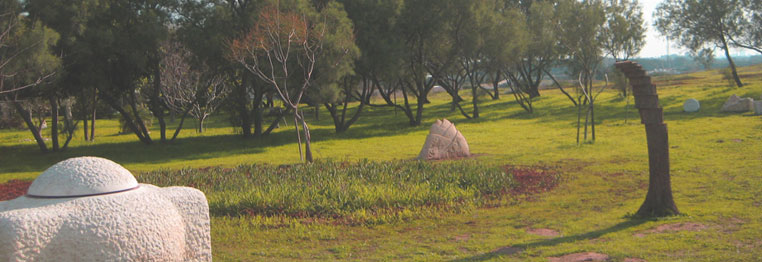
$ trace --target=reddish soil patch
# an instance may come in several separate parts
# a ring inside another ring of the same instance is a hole
[[[634,236],[640,238],[645,237],[647,233],[663,233],[685,231],[700,231],[709,227],[703,224],[689,222],[681,223],[666,224],[655,227],[655,228],[638,233],[635,233]]]
[[[0,184],[0,201],[10,200],[26,194],[28,188],[32,182],[30,181],[11,180],[4,184]]]
[[[625,257],[624,262],[647,262],[646,260],[638,258],[626,258]]]
[[[539,228],[537,229],[527,229],[526,232],[530,234],[548,237],[555,237],[560,235],[560,233],[558,231],[550,229],[544,228]]]
[[[522,249],[517,247],[507,246],[506,247],[502,247],[494,250],[492,252],[493,254],[502,255],[510,255],[518,253],[522,251]]]
[[[503,167],[506,172],[513,175],[514,178],[518,185],[509,192],[513,195],[527,195],[549,191],[555,188],[560,183],[560,174],[555,168],[544,166],[525,166],[507,165]]]
[[[656,228],[646,231],[650,233],[662,233],[670,231],[670,232],[685,231],[700,231],[707,228],[707,226],[702,224],[696,223],[689,222],[685,223],[666,224],[658,226]]]
[[[572,262],[593,261],[608,261],[610,256],[603,254],[591,252],[586,252],[584,253],[578,253],[570,254],[559,257],[550,257],[547,259],[551,262]]]
[[[465,234],[461,235],[456,235],[454,238],[455,241],[459,242],[464,241],[468,241],[471,237],[471,235],[469,234]]]

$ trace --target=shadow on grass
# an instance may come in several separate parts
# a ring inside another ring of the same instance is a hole
[[[529,248],[553,246],[561,244],[573,242],[598,238],[607,234],[620,231],[637,226],[649,221],[646,219],[630,219],[607,228],[580,234],[544,240],[540,240],[532,242],[512,245],[511,246],[519,249],[514,249],[517,253]],[[493,259],[503,255],[510,255],[510,253],[503,252],[500,249],[487,253],[471,257],[453,260],[451,262],[480,261],[485,261]]]

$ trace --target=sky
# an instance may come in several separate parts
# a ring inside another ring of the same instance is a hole
[[[647,27],[646,40],[646,44],[637,57],[659,57],[667,55],[668,50],[671,55],[679,54],[677,55],[684,55],[687,51],[687,49],[681,48],[675,45],[673,40],[668,47],[665,37],[660,35],[659,33],[653,25],[653,14],[656,8],[663,0],[640,0],[643,10],[643,14],[645,21],[645,26]],[[731,56],[737,56],[754,55],[746,50],[731,48]],[[718,48],[715,52],[716,57],[724,57],[724,52]]]

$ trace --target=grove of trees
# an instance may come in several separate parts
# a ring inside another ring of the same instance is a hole
[[[284,120],[293,121],[302,158],[311,162],[309,125],[301,108],[327,109],[338,133],[347,131],[370,107],[392,107],[402,112],[408,125],[421,126],[430,92],[439,87],[452,97],[452,110],[457,110],[466,118],[481,118],[480,100],[503,99],[500,88],[508,88],[513,99],[528,113],[534,112],[542,80],[552,80],[578,109],[580,121],[584,117],[585,139],[590,125],[591,139],[595,139],[595,92],[593,82],[601,79],[603,57],[625,60],[637,55],[644,44],[644,22],[638,0],[24,0],[0,0],[0,99],[13,107],[35,138],[42,152],[64,150],[81,121],[85,140],[95,140],[97,115],[103,110],[117,113],[124,127],[146,145],[176,140],[187,117],[197,118],[197,132],[204,132],[204,119],[213,114],[225,114],[243,137],[266,137]],[[712,45],[723,48],[734,69],[727,47],[741,47],[761,52],[760,0],[667,0],[658,8],[656,24],[659,30],[698,54]],[[558,65],[569,69],[567,73],[581,83],[568,93],[551,72]],[[46,117],[50,117],[51,149],[40,134]],[[153,120],[159,125],[158,135],[148,131]],[[67,138],[60,144],[59,133]]]

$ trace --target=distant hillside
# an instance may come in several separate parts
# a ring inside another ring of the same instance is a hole
[[[667,57],[655,58],[642,58],[632,59],[642,65],[647,71],[653,71],[658,70],[667,71],[678,74],[682,73],[700,71],[704,70],[703,66],[698,63],[688,56],[671,55],[668,60]],[[762,63],[762,55],[757,55],[753,56],[732,57],[737,66],[748,66]],[[724,68],[729,66],[727,59],[723,57],[719,57],[714,60],[711,68],[714,69]],[[609,64],[613,64],[613,59],[607,59]]]
[[[664,74],[679,74],[700,71],[704,70],[703,66],[695,61],[690,56],[680,55],[672,55],[668,57],[664,56],[659,58],[639,58],[631,59],[642,65],[649,73],[653,74],[657,72]],[[762,64],[762,55],[757,55],[753,56],[746,56],[732,57],[738,67],[753,65],[758,64]],[[556,78],[567,80],[572,79],[569,75],[566,66],[556,66],[551,71]],[[723,57],[717,57],[712,65],[711,69],[718,69],[728,67],[728,61]],[[615,61],[611,58],[604,58],[603,65],[604,70],[612,67]]]

